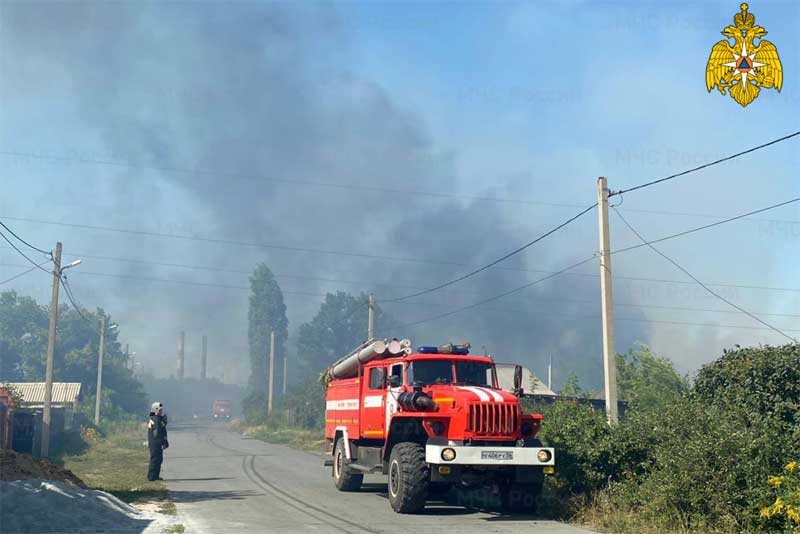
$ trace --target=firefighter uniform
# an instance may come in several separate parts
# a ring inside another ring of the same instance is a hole
[[[157,480],[161,480],[160,473],[161,467],[163,460],[163,452],[169,445],[167,438],[167,417],[162,403],[153,403],[149,417],[148,424],[148,444],[150,455],[148,474],[148,480],[152,481]]]

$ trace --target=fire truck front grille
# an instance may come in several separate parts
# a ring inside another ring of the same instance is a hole
[[[514,404],[496,403],[474,403],[469,405],[469,414],[467,426],[467,430],[473,432],[477,435],[486,436],[499,435],[513,435],[518,427],[520,415],[518,406]]]

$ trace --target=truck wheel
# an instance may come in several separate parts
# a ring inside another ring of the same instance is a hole
[[[347,464],[345,448],[345,438],[340,438],[337,442],[334,452],[333,465],[332,469],[335,486],[341,491],[358,491],[362,485],[363,479],[363,474],[359,473],[354,473]]]
[[[506,511],[514,513],[534,513],[536,510],[538,499],[541,494],[543,485],[543,479],[533,483],[522,483],[512,482],[505,485],[502,490],[501,495],[503,507]]]
[[[416,443],[404,442],[394,446],[390,456],[388,490],[390,504],[395,512],[407,514],[419,512],[424,509],[430,482],[430,469],[425,460],[425,446]]]

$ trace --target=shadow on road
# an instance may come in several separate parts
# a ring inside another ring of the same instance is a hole
[[[510,514],[502,511],[498,498],[490,495],[484,491],[479,490],[467,491],[451,490],[440,495],[428,498],[426,508],[421,515],[440,516],[452,516],[469,515],[481,513],[490,514],[485,520],[491,522],[514,521],[535,521],[547,519],[539,516],[527,514]],[[371,493],[388,500],[388,488],[386,483],[363,483],[359,491],[363,493]]]
[[[172,501],[178,503],[192,503],[206,501],[240,500],[259,495],[263,495],[263,493],[250,490],[238,491],[189,491],[179,490],[177,491],[170,491],[170,496]]]
[[[237,477],[211,477],[207,478],[165,478],[163,482],[189,482],[199,481],[222,480],[233,480]]]

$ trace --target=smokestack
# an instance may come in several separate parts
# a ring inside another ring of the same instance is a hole
[[[184,359],[185,337],[185,331],[180,331],[177,359],[177,378],[181,381],[184,377]]]
[[[202,338],[202,346],[201,361],[200,380],[206,380],[207,364],[207,336],[204,335]]]

